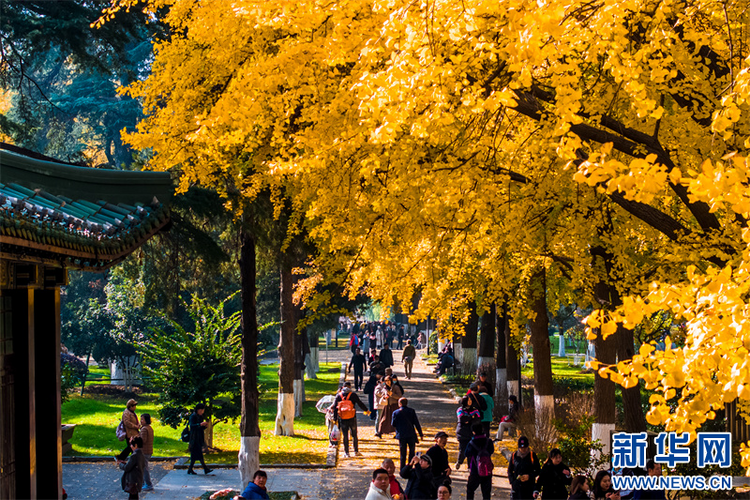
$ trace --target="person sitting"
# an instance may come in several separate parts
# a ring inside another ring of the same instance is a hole
[[[268,499],[270,498],[265,486],[267,481],[267,474],[264,470],[259,470],[254,473],[253,479],[239,496],[235,496],[233,500],[245,500]]]
[[[440,360],[437,365],[436,372],[438,376],[443,375],[447,370],[447,369],[452,367],[454,363],[454,359],[452,355],[446,352],[441,356]]]
[[[509,409],[509,413],[501,419],[496,436],[495,440],[502,440],[506,429],[509,437],[515,436],[515,431],[519,415],[522,410],[522,408],[515,395],[511,395],[508,397]],[[512,430],[513,434],[510,434]]]

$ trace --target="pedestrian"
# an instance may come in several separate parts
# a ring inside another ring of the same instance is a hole
[[[394,363],[393,356],[393,352],[390,348],[388,344],[386,343],[381,351],[380,350],[379,357],[381,362],[386,368],[391,367]]]
[[[140,491],[143,484],[143,473],[145,460],[142,451],[143,440],[137,435],[130,438],[129,443],[132,454],[124,466],[124,472],[121,479],[121,486],[123,490],[129,494],[128,500],[138,500]]]
[[[264,470],[257,470],[254,474],[253,479],[247,486],[240,495],[234,497],[234,500],[255,500],[270,499],[266,488],[267,474]]]
[[[390,483],[389,474],[385,468],[379,468],[373,471],[372,478],[367,495],[366,495],[365,500],[390,500],[393,498],[389,491],[389,485]]]
[[[377,418],[375,422],[375,436],[382,439],[382,435],[380,431],[382,416],[388,404],[388,390],[385,384],[385,377],[378,380],[378,383],[374,390],[374,396],[377,413]]]
[[[436,489],[434,485],[431,469],[431,458],[427,455],[423,454],[419,456],[415,456],[401,469],[400,474],[402,478],[407,479],[407,485],[405,491],[406,497],[410,500],[431,500],[436,497]]]
[[[362,389],[363,378],[366,360],[360,349],[356,348],[354,353],[347,368],[347,373],[349,373],[353,367],[354,370],[354,386],[357,391]]]
[[[382,363],[377,355],[372,355],[372,360],[368,363],[370,364],[369,369],[370,374],[379,373],[384,376],[386,371],[386,367]]]
[[[606,470],[601,470],[595,475],[593,490],[593,496],[594,500],[620,500],[619,492],[615,491],[612,486],[611,473]]]
[[[449,436],[445,431],[439,431],[435,436],[435,444],[425,453],[431,458],[432,466],[432,472],[436,489],[440,484],[451,484],[451,480],[450,475],[452,471],[449,464],[448,452],[446,451],[446,447]]]
[[[474,425],[472,429],[474,434],[466,449],[466,456],[468,460],[469,468],[469,476],[467,480],[467,485],[466,500],[473,500],[476,489],[480,487],[483,500],[490,500],[492,485],[492,471],[493,467],[491,456],[494,452],[494,446],[492,441],[484,432],[484,428],[481,422]]]
[[[412,375],[413,363],[416,357],[416,350],[412,343],[411,339],[407,339],[407,344],[403,351],[402,356],[402,361],[404,365],[406,379],[411,379]]]
[[[386,376],[384,379],[384,386],[387,393],[386,406],[382,409],[382,413],[379,417],[378,435],[394,433],[396,429],[391,424],[393,414],[399,407],[399,401],[403,395],[403,390],[401,386],[393,381],[393,377]]]
[[[374,349],[380,350],[382,346],[378,344],[377,339],[376,332],[372,329],[370,329],[369,334],[369,345],[371,350]]]
[[[515,395],[511,395],[508,397],[509,411],[508,415],[502,417],[496,436],[496,440],[502,440],[504,433],[507,429],[509,437],[515,436],[515,432],[518,418],[522,410],[522,408]]]
[[[131,399],[126,404],[126,408],[123,412],[121,419],[126,432],[126,446],[119,454],[114,457],[115,462],[119,463],[124,461],[132,451],[132,448],[130,444],[130,439],[139,435],[139,428],[140,430],[139,420],[135,412],[137,404],[137,400]]]
[[[378,350],[384,349],[383,348],[385,344],[385,337],[382,329],[378,326],[375,334],[376,338],[376,345]]]
[[[472,406],[468,397],[464,396],[461,401],[461,404],[457,410],[457,418],[456,435],[459,446],[459,453],[455,468],[457,471],[463,463],[465,456],[465,451],[468,444],[471,440],[473,436],[472,428],[475,423],[481,423],[481,412]]]
[[[417,432],[419,436],[419,439],[423,439],[423,432],[415,411],[409,407],[407,398],[401,398],[399,401],[399,409],[393,413],[392,424],[396,431],[396,437],[399,441],[400,455],[400,467],[402,470],[407,463],[407,447],[408,449],[408,459],[410,462],[415,455],[415,448],[418,441]],[[407,497],[411,498],[407,491]]]
[[[143,441],[142,452],[144,457],[143,480],[145,486],[142,491],[153,491],[153,486],[150,475],[150,460],[153,455],[154,433],[153,429],[151,426],[151,416],[147,413],[141,414],[139,435]]]
[[[368,409],[361,401],[356,393],[352,391],[350,382],[345,382],[344,386],[341,391],[337,394],[332,405],[334,414],[334,421],[338,421],[340,431],[343,437],[344,451],[345,457],[349,458],[349,435],[351,432],[354,452],[356,456],[361,456],[358,450],[358,437],[357,428],[356,409],[355,405],[358,405],[363,411],[365,415],[369,415]]]
[[[484,427],[484,431],[485,435],[490,436],[490,429],[492,422],[493,418],[494,404],[494,400],[491,395],[485,392],[486,386],[479,384],[478,385],[479,396],[484,400],[486,408],[481,412],[482,414],[481,422]]]
[[[383,459],[382,468],[386,469],[389,475],[389,492],[393,498],[399,498],[403,499],[405,493],[403,489],[395,476],[395,466],[394,461],[390,458]]]
[[[588,478],[583,475],[577,475],[572,481],[570,488],[570,495],[567,500],[589,500],[589,487]]]
[[[477,383],[472,383],[468,392],[467,395],[471,401],[473,406],[483,412],[487,409],[487,400],[479,394],[479,387]]]
[[[665,500],[666,496],[664,490],[653,489],[655,490],[636,490],[634,496],[633,495],[634,500]],[[662,475],[662,469],[661,464],[655,463],[654,459],[649,459],[646,464],[647,476],[658,477]]]
[[[489,380],[486,372],[479,373],[479,378],[477,382],[476,382],[480,387],[480,392],[485,392],[492,397],[494,396],[494,386],[490,380]],[[484,391],[481,390],[482,385],[485,387]]]
[[[447,500],[451,499],[452,495],[452,489],[450,485],[445,484],[438,486],[437,493],[437,500]]]
[[[403,349],[403,342],[405,337],[403,325],[401,325],[398,330],[397,337],[398,343],[396,348],[400,350]]]
[[[195,475],[196,473],[193,469],[195,462],[198,460],[203,467],[205,475],[213,471],[207,467],[204,460],[203,449],[205,442],[204,432],[209,423],[204,421],[205,403],[197,404],[193,413],[189,419],[189,424],[190,438],[189,442],[190,458],[190,464],[187,473]]]
[[[536,491],[541,492],[542,498],[551,499],[565,499],[568,495],[568,487],[572,481],[572,477],[569,467],[564,463],[561,451],[557,448],[554,448],[550,451],[549,456],[543,465],[537,481]]]
[[[375,392],[376,388],[379,384],[380,374],[376,374],[369,375],[368,381],[365,385],[363,391],[368,397],[368,404],[370,412],[370,420],[376,420],[377,408],[377,401],[375,398]]]
[[[355,332],[352,332],[350,337],[349,344],[350,351],[351,351],[353,355],[357,352],[356,351],[359,347],[359,338]]]
[[[417,344],[416,348],[418,349],[422,349],[425,345],[425,336],[423,331],[418,332],[417,340]]]
[[[508,468],[508,477],[512,490],[512,498],[515,500],[532,500],[535,488],[536,480],[540,472],[540,467],[539,460],[535,453],[529,447],[529,442],[527,436],[521,436],[518,441],[518,449],[511,455]]]

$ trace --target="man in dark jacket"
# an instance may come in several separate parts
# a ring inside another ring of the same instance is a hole
[[[334,421],[338,421],[340,431],[343,437],[343,441],[345,453],[345,457],[349,457],[349,434],[351,431],[355,455],[359,456],[356,411],[355,405],[359,406],[366,415],[370,415],[368,409],[361,401],[356,393],[352,391],[350,382],[345,382],[344,386],[341,391],[337,394],[332,405],[333,411]],[[341,409],[344,405],[349,416],[344,415]]]
[[[386,343],[384,347],[379,354],[380,361],[384,366],[386,368],[393,366],[394,361],[393,359],[393,355],[392,351],[387,343]]]
[[[541,498],[552,499],[558,499],[565,500],[568,496],[568,487],[572,481],[571,473],[569,468],[562,460],[562,456],[561,451],[557,448],[553,448],[550,452],[549,457],[543,465],[537,482],[536,491],[543,493]]]
[[[512,498],[515,500],[533,500],[536,481],[541,469],[538,457],[529,447],[529,441],[525,436],[521,436],[518,441],[518,447],[517,451],[513,453],[509,461],[508,472],[508,477],[512,490]]]
[[[355,390],[361,390],[362,388],[363,376],[366,363],[366,359],[359,348],[357,348],[354,355],[353,355],[347,368],[347,373],[349,373],[353,367],[354,371],[354,384]]]
[[[393,412],[391,423],[396,430],[395,437],[399,440],[400,454],[400,465],[402,470],[407,463],[406,452],[408,446],[409,454],[409,458],[410,462],[415,455],[415,448],[418,441],[417,436],[417,431],[419,435],[419,439],[423,439],[423,432],[415,411],[408,407],[408,402],[407,398],[399,398],[399,408]],[[411,497],[407,492],[407,497]]]
[[[143,441],[141,437],[137,436],[131,438],[129,442],[132,452],[127,462],[124,466],[124,472],[121,481],[121,486],[123,490],[129,493],[128,500],[138,500],[140,491],[143,484],[143,472],[145,465],[145,458],[142,452]]]
[[[489,500],[491,495],[492,483],[492,475],[490,470],[489,475],[482,475],[480,468],[480,463],[481,457],[490,457],[494,452],[494,446],[492,441],[484,432],[484,427],[480,422],[473,425],[472,430],[474,434],[465,451],[469,466],[469,476],[467,480],[467,491],[466,496],[467,500],[473,500],[477,487],[481,487],[482,496],[483,500]]]
[[[431,458],[432,466],[432,472],[434,479],[435,488],[442,484],[451,484],[450,475],[452,471],[449,464],[448,452],[446,450],[447,441],[449,436],[446,432],[440,431],[435,436],[435,445],[429,448],[426,454]]]
[[[204,469],[204,474],[208,474],[213,471],[206,466],[203,455],[203,447],[205,444],[204,431],[208,424],[204,419],[203,415],[205,411],[205,406],[202,402],[196,405],[194,413],[190,416],[189,421],[190,438],[189,442],[190,458],[190,463],[187,474],[197,474],[193,469],[196,460],[200,462]]]
[[[414,456],[409,463],[403,467],[400,472],[401,477],[408,480],[405,491],[406,497],[410,500],[431,500],[436,498],[436,489],[434,485],[434,479],[431,470],[432,465],[431,458],[427,455],[422,455],[418,457]]]

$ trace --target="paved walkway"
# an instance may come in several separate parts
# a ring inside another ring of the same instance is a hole
[[[341,445],[337,467],[333,469],[267,469],[269,476],[268,487],[270,491],[298,491],[305,500],[361,500],[366,496],[373,470],[379,467],[384,458],[391,457],[398,464],[399,458],[398,443],[392,435],[384,435],[382,439],[375,438],[373,422],[358,411],[358,419],[361,457],[344,458]],[[434,444],[434,434],[442,429],[451,436],[448,445],[450,463],[454,465],[458,452],[455,437],[455,417],[456,403],[447,390],[420,359],[416,360],[412,380],[406,380],[401,363],[401,351],[394,351],[395,372],[399,377],[410,406],[416,410],[426,439],[417,446],[417,451],[425,451]],[[205,491],[239,487],[240,479],[237,469],[217,469],[210,475],[187,475],[184,469],[174,470],[172,462],[152,462],[155,491],[141,494],[141,498],[167,500],[193,500]],[[75,463],[63,463],[63,483],[71,499],[91,500],[103,498],[128,498],[120,489],[121,471],[111,462],[89,464]],[[508,499],[510,490],[505,475],[506,467],[496,466],[493,481],[493,499]],[[462,469],[453,473],[453,499],[465,499],[466,467],[465,463]],[[348,351],[337,350],[328,352],[329,362],[348,362],[350,355]],[[495,456],[500,457],[498,443]],[[475,498],[481,498],[481,493],[477,490]],[[365,405],[367,397],[360,392]],[[407,482],[399,478],[404,487]]]

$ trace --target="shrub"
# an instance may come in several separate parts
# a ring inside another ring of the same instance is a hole
[[[83,377],[87,372],[86,364],[81,360],[74,356],[67,353],[61,352],[60,362],[61,370],[61,388],[60,395],[62,404],[69,400],[69,393],[81,384]]]
[[[598,440],[591,440],[591,429],[595,418],[588,414],[577,424],[569,425],[558,419],[554,424],[561,436],[557,443],[565,461],[574,474],[584,474],[593,475],[598,469],[607,468],[610,457],[602,452],[603,444]]]

